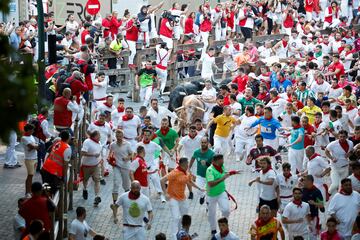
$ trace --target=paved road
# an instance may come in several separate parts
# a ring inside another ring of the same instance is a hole
[[[247,182],[255,176],[243,162],[235,162],[232,157],[226,159],[225,165],[227,169],[238,169],[243,170],[242,174],[230,177],[227,181],[227,188],[229,192],[233,194],[238,203],[238,209],[231,212],[229,221],[231,230],[238,234],[241,239],[248,239],[248,230],[251,223],[255,218],[255,210],[257,202],[257,193],[255,185],[249,188]],[[80,186],[80,190],[74,193],[74,210],[78,206],[84,206],[87,210],[87,221],[98,233],[103,233],[111,239],[121,239],[121,225],[121,209],[119,212],[119,224],[114,224],[109,206],[112,201],[111,193],[112,191],[112,173],[106,179],[107,183],[106,186],[101,186],[101,191],[102,201],[97,209],[93,207],[93,199],[94,197],[92,188],[90,188],[88,201],[82,200],[82,186]],[[24,182],[26,175],[26,171],[24,167],[16,169],[4,169],[0,166],[0,181],[1,197],[2,203],[0,209],[0,235],[4,237],[3,239],[13,239],[12,224],[12,219],[17,210],[17,198],[24,196]],[[162,204],[152,191],[151,201],[153,206],[154,220],[152,229],[148,233],[148,239],[153,239],[156,234],[163,231],[167,236],[171,236],[170,211],[168,203]],[[191,228],[191,232],[196,232],[201,236],[197,239],[209,239],[210,231],[206,213],[205,206],[199,204],[197,194],[193,200],[189,200],[189,212],[193,218],[193,223]],[[69,223],[75,218],[75,211],[71,211],[68,215]],[[140,105],[136,103],[127,103],[127,106],[131,106],[138,110]],[[1,148],[0,153],[4,153],[5,149]],[[22,162],[22,153],[18,153]],[[2,163],[3,159],[0,154],[0,163]],[[41,179],[38,174],[34,179]]]

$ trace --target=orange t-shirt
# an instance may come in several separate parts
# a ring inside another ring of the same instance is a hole
[[[185,192],[185,188],[187,184],[191,181],[191,175],[187,173],[187,174],[177,169],[172,170],[168,175],[168,185],[167,192],[170,198],[172,198],[179,201],[182,201],[186,199]]]

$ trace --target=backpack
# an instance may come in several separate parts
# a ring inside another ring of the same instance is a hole
[[[70,77],[68,73],[66,71],[62,72],[59,72],[59,74],[56,80],[57,97],[58,96],[62,96],[62,93],[65,88],[70,88],[71,90],[71,83],[76,80],[74,79],[73,78],[70,82],[66,82],[66,80]]]

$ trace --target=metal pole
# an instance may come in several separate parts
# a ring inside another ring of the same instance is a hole
[[[45,44],[44,46],[45,41],[44,22],[44,18],[43,5],[42,0],[37,0],[38,23],[38,107],[39,109],[44,105],[46,100],[45,75]]]

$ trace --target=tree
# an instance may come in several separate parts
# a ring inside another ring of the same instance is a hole
[[[8,36],[0,35],[0,92],[0,110],[1,114],[0,123],[0,139],[6,143],[8,140],[9,132],[12,130],[18,130],[18,122],[26,120],[27,116],[31,113],[35,111],[35,106],[37,93],[35,84],[36,72],[32,62],[32,56],[18,54],[10,45]],[[9,13],[9,0],[2,0],[0,3],[0,11],[4,13]],[[20,63],[12,63],[9,57],[15,55],[19,56]]]

